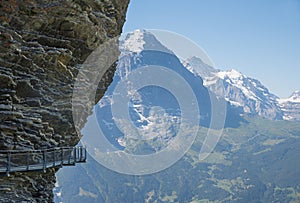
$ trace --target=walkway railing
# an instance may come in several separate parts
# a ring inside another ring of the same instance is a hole
[[[10,172],[17,172],[39,170],[43,170],[45,173],[47,168],[57,167],[61,167],[65,165],[74,165],[77,163],[81,163],[86,162],[86,149],[83,147],[61,147],[57,148],[54,148],[42,150],[26,150],[28,151],[20,150],[0,150],[0,173],[6,173],[7,176],[9,176]]]

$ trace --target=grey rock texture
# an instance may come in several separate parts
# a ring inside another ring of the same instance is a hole
[[[58,146],[74,146],[80,138],[75,129],[72,119],[72,107],[71,103],[74,81],[81,66],[89,54],[101,44],[121,33],[129,0],[79,0],[54,1],[38,0],[28,0],[20,1],[10,0],[8,1],[0,1],[0,150],[15,149],[41,149]],[[53,197],[52,190],[55,183],[55,173],[57,169],[51,169],[44,173],[38,172],[16,173],[8,177],[0,176],[0,202],[51,202]],[[116,67],[112,65],[106,72],[99,85],[96,101],[100,99],[111,81]],[[82,119],[83,126],[86,118]]]

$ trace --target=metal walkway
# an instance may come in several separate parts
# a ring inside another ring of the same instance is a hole
[[[7,176],[9,176],[10,172],[21,172],[28,171],[41,170],[45,172],[47,168],[57,167],[61,167],[67,165],[74,165],[77,163],[82,163],[86,162],[86,148],[82,147],[60,147],[58,148],[53,148],[42,150],[0,150],[0,173],[6,173]]]

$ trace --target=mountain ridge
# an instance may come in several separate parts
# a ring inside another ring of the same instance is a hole
[[[203,80],[203,84],[215,94],[225,98],[229,103],[231,105],[238,108],[241,114],[256,115],[273,120],[289,120],[300,121],[300,95],[300,91],[295,91],[289,99],[282,99],[268,90],[268,88],[262,84],[259,80],[249,77],[234,69],[226,70],[222,70],[216,69],[205,63],[198,56],[193,56],[186,59],[181,61],[181,62],[185,68],[195,75],[201,77]],[[140,52],[144,50],[151,50],[160,51],[172,54],[174,54],[173,51],[164,46],[151,32],[144,30],[135,30],[127,35],[124,39],[120,41],[120,50],[126,53],[135,52]],[[224,86],[224,92],[222,89]]]
[[[283,116],[285,120],[296,121],[300,121],[300,91],[298,90],[297,89],[289,98],[285,99],[279,99],[278,102],[283,112],[284,116]]]
[[[187,69],[203,78],[204,82],[204,85],[214,92],[218,94],[215,87],[217,83],[222,83],[225,91],[224,95],[226,100],[231,104],[235,106],[243,108],[243,113],[254,115],[256,115],[273,120],[291,120],[300,121],[298,114],[300,114],[299,106],[300,100],[300,91],[296,91],[287,99],[281,99],[277,96],[269,91],[259,80],[249,77],[234,69],[228,70],[221,70],[215,69],[206,64],[200,59],[196,57],[193,57],[186,60],[184,63]],[[289,111],[285,109],[288,105]]]

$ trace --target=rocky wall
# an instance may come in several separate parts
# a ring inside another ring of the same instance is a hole
[[[74,146],[80,138],[75,129],[72,118],[72,95],[74,81],[82,64],[90,53],[97,47],[109,39],[119,35],[122,30],[129,0],[62,0],[58,1],[34,0],[10,1],[0,1],[0,150],[15,149],[21,150],[26,149],[41,149],[59,146]],[[0,180],[0,202],[18,202],[22,201],[35,202],[51,202],[53,197],[52,192],[55,182],[55,169],[49,169],[46,173],[37,172],[16,173],[7,178],[1,173]],[[99,93],[96,100],[100,99],[112,79],[115,68],[113,64],[108,70],[99,85]]]

